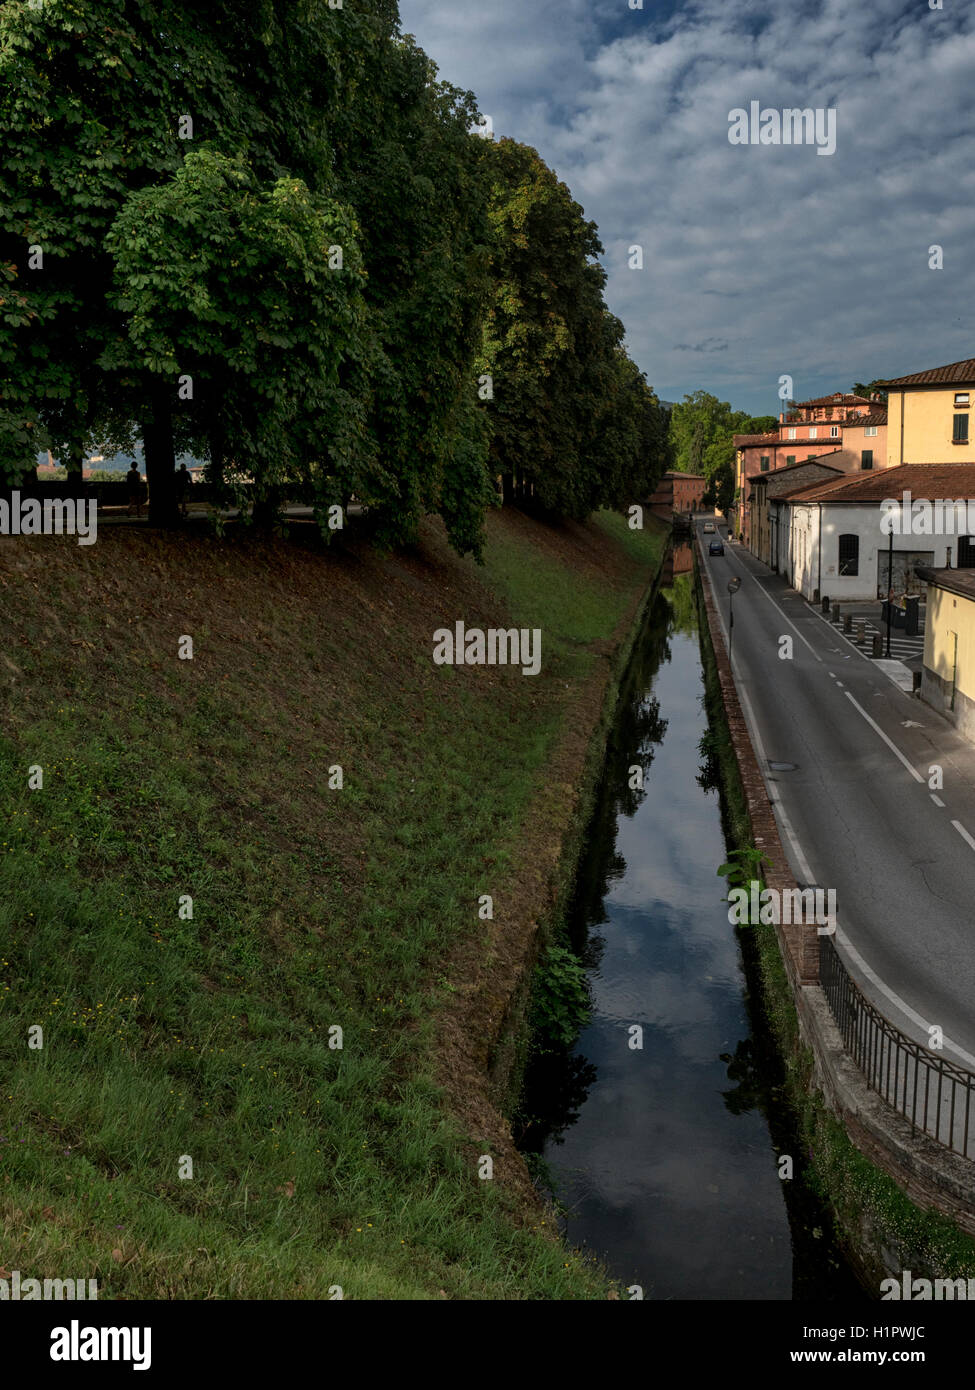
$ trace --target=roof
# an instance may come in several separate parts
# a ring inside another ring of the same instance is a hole
[[[975,571],[968,569],[954,569],[919,566],[915,568],[916,576],[926,582],[969,599],[975,600]]]
[[[907,491],[917,500],[941,500],[950,498],[975,499],[975,464],[957,463],[927,463],[904,465],[886,469],[868,470],[799,489],[787,495],[790,502],[825,501],[847,504],[878,503]]]
[[[975,357],[891,380],[880,383],[886,387],[903,387],[946,384],[975,384]]]
[[[668,470],[661,476],[672,478],[678,477],[694,481],[707,481],[706,475],[702,475],[685,472],[681,470]]]
[[[857,415],[839,422],[844,428],[859,428],[865,426],[876,426],[885,425],[889,422],[886,408],[875,410],[865,414]]]
[[[760,482],[769,478],[778,476],[791,471],[819,464],[830,471],[840,474],[845,477],[851,476],[832,465],[822,462],[827,458],[843,451],[837,449],[823,455],[780,466],[774,469],[764,471],[750,478],[749,482]]]
[[[871,404],[870,398],[861,396],[851,393],[836,393],[832,395],[800,402],[789,403],[796,408],[804,408],[860,404]]]
[[[733,434],[733,442],[736,449],[761,444],[775,444],[783,442],[778,432],[763,434]]]

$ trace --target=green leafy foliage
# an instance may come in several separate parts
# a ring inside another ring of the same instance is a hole
[[[533,1025],[538,1047],[543,1051],[548,1047],[568,1046],[574,1041],[579,1031],[589,1020],[591,1008],[585,969],[576,955],[566,947],[552,944],[546,950],[537,968],[533,1001]]]

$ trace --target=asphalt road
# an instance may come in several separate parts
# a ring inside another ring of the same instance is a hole
[[[837,890],[837,946],[855,980],[887,1017],[920,1043],[928,1043],[931,1024],[944,1029],[944,1054],[975,1070],[975,749],[929,706],[900,690],[781,579],[722,534],[726,554],[705,559],[727,635],[729,603],[727,579],[739,575],[742,586],[734,597],[733,670],[788,856],[798,882]],[[930,768],[943,768],[943,790],[929,790]],[[781,636],[793,638],[793,658],[779,658]],[[795,770],[771,771],[769,761],[795,764]]]

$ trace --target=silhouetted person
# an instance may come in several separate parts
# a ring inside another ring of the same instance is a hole
[[[143,483],[141,475],[134,462],[126,476],[126,481],[128,489],[128,501],[127,514],[131,516],[133,507],[135,507],[137,516],[141,516],[141,511],[143,503]]]
[[[192,484],[192,479],[184,461],[176,472],[176,494],[181,516],[186,517],[188,513],[187,504],[189,491]]]

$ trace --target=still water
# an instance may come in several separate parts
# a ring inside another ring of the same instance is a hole
[[[521,1145],[544,1159],[570,1244],[593,1251],[623,1283],[640,1285],[646,1299],[860,1299],[859,1288],[834,1247],[827,1219],[800,1179],[804,1164],[781,1091],[781,1063],[749,998],[740,940],[728,920],[724,882],[715,871],[727,858],[715,769],[700,741],[708,729],[693,586],[688,548],[671,556],[625,681],[570,918],[572,943],[588,970],[593,1015],[574,1046],[535,1060],[528,1073]],[[792,1155],[798,1178],[786,1183],[778,1177],[780,1154]],[[631,1047],[633,1024],[642,1028],[642,1048]],[[631,787],[636,766],[643,768],[643,791]]]

